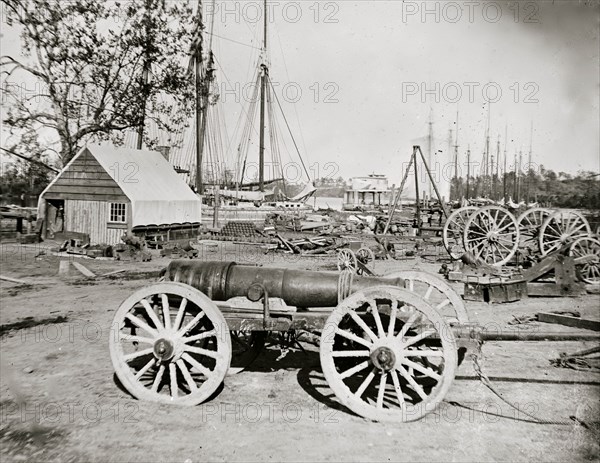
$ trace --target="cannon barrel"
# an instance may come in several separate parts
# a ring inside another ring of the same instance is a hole
[[[259,284],[265,288],[269,296],[283,299],[287,305],[303,308],[312,307],[333,307],[350,294],[371,287],[383,285],[404,286],[404,280],[400,278],[370,277],[353,275],[347,272],[340,273],[334,272],[296,270],[280,268],[266,268],[247,265],[239,265],[233,262],[175,260],[168,265],[164,279],[185,283],[199,290],[215,301],[225,301],[234,297],[247,296],[252,285]]]

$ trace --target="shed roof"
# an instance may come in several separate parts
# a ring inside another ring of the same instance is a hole
[[[62,176],[69,171],[70,166],[80,157],[89,152],[118,186],[131,202],[132,206],[132,226],[172,224],[173,223],[201,222],[201,202],[199,198],[176,172],[162,154],[156,151],[147,151],[124,148],[119,148],[109,145],[89,145],[77,153],[65,168],[47,188],[42,195]]]

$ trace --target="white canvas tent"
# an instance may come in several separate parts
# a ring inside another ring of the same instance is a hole
[[[201,221],[201,200],[180,177],[162,154],[156,151],[145,151],[107,146],[95,146],[91,145],[87,148],[123,191],[130,200],[132,205],[132,227],[150,225],[177,224]]]

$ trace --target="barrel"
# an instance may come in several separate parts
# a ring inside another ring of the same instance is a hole
[[[336,272],[296,270],[290,269],[239,265],[233,262],[176,260],[167,265],[165,279],[187,284],[199,290],[215,301],[225,301],[234,297],[247,296],[251,285],[260,284],[267,292],[269,297],[280,298],[288,305],[300,308],[315,307],[332,307],[337,305],[341,299],[354,292],[381,285],[404,286],[404,281],[400,278],[369,277]]]

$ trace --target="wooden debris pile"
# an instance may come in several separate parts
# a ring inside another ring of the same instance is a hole
[[[326,254],[336,250],[341,247],[346,246],[347,242],[341,238],[329,235],[322,235],[315,237],[306,237],[294,239],[286,239],[276,232],[275,236],[277,243],[272,249],[281,250],[288,253],[307,255],[315,255]]]

